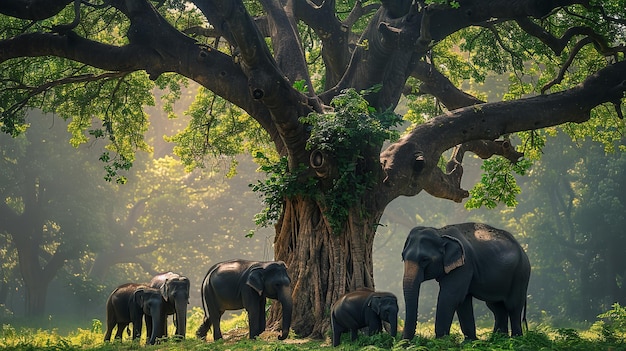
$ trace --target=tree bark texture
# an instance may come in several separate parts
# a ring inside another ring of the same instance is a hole
[[[374,288],[372,250],[376,225],[382,213],[364,216],[362,212],[355,208],[351,211],[344,233],[334,235],[323,215],[319,204],[310,199],[296,198],[286,200],[283,217],[276,227],[277,233],[275,240],[275,258],[286,262],[293,284],[294,307],[292,329],[298,334],[321,338],[329,328],[329,313],[332,303],[345,293],[361,287]],[[278,321],[275,316],[280,317],[280,311],[273,311],[270,320]]]

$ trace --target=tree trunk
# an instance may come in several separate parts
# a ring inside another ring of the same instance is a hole
[[[24,284],[25,294],[25,312],[26,316],[42,316],[45,311],[45,307],[46,297],[49,280],[44,274],[43,270],[38,263],[39,259],[37,254],[37,250],[27,249],[20,250],[18,246],[19,265]]]
[[[360,287],[374,287],[372,251],[376,225],[383,213],[366,206],[356,206],[350,210],[349,218],[343,232],[333,234],[328,223],[323,216],[321,206],[312,199],[294,198],[286,201],[282,219],[276,226],[275,259],[286,262],[293,285],[293,314],[292,329],[297,334],[310,336],[314,338],[323,338],[330,325],[330,312],[331,303],[347,292]],[[275,303],[270,316],[269,323],[274,326],[280,321],[280,312]]]
[[[25,296],[26,311],[26,315],[32,317],[39,317],[44,315],[47,295],[48,283],[43,281],[41,284],[35,283],[25,284],[26,293]]]
[[[57,251],[48,257],[47,263],[42,264],[41,256],[44,256],[38,244],[41,240],[32,238],[40,235],[41,230],[37,231],[37,228],[32,228],[32,235],[23,232],[13,236],[18,255],[19,269],[23,280],[25,292],[25,311],[27,316],[42,316],[45,311],[46,298],[49,285],[52,280],[62,268],[68,257],[60,252],[61,246],[57,247]]]

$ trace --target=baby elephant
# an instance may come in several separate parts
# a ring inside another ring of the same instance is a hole
[[[159,290],[149,287],[144,284],[128,283],[119,286],[111,293],[106,303],[106,320],[107,328],[104,340],[106,342],[110,341],[111,335],[113,330],[117,325],[116,339],[121,339],[123,331],[131,322],[133,325],[133,340],[140,338],[142,327],[142,318],[146,315],[146,326],[148,338],[147,343],[154,344],[157,337],[163,337],[163,332],[162,327],[165,316],[165,308],[164,301]]]
[[[389,292],[378,292],[363,288],[346,294],[333,304],[331,316],[331,323],[333,334],[332,338],[333,346],[339,346],[342,332],[351,331],[351,341],[356,340],[358,329],[368,327],[370,336],[382,331],[382,321],[390,323],[390,335],[395,337],[397,332],[398,305],[396,296]]]

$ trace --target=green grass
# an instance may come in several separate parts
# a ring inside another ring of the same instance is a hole
[[[78,328],[66,335],[60,335],[54,330],[17,329],[9,325],[3,325],[0,334],[0,350],[138,350],[216,350],[220,351],[255,350],[264,351],[335,350],[409,350],[417,351],[434,350],[547,350],[586,350],[602,350],[611,351],[626,350],[626,340],[622,333],[621,338],[608,340],[599,333],[592,330],[580,331],[572,329],[551,329],[547,327],[532,329],[522,337],[512,338],[501,336],[492,336],[484,330],[480,340],[464,343],[461,335],[456,333],[446,338],[436,339],[429,336],[416,336],[412,341],[395,339],[384,333],[370,337],[362,335],[354,342],[349,342],[349,334],[344,334],[340,348],[331,348],[329,339],[323,340],[300,339],[292,335],[285,341],[276,340],[277,333],[266,332],[257,340],[247,340],[247,329],[237,328],[225,331],[225,339],[217,342],[210,341],[204,342],[190,336],[184,341],[166,341],[154,346],[144,346],[145,339],[140,342],[129,341],[106,343],[102,342],[103,332],[96,327],[101,323],[97,321],[91,328]]]
[[[197,309],[192,309],[188,322],[188,334],[185,340],[166,340],[155,346],[145,345],[145,334],[139,343],[130,341],[124,332],[124,342],[103,343],[104,334],[102,321],[96,320],[66,333],[61,333],[56,329],[37,329],[3,324],[0,330],[0,350],[50,350],[59,351],[82,350],[168,350],[202,350],[231,351],[247,350],[268,351],[333,350],[360,350],[364,351],[387,350],[409,350],[414,351],[447,350],[552,351],[586,351],[593,350],[616,351],[626,351],[626,331],[624,327],[623,311],[618,308],[620,315],[604,317],[585,330],[562,328],[555,328],[542,324],[531,327],[522,337],[512,338],[491,334],[488,329],[478,329],[479,341],[464,342],[457,326],[453,325],[452,335],[446,338],[436,339],[432,336],[433,325],[425,323],[419,325],[416,337],[410,341],[392,337],[385,333],[370,337],[362,335],[354,342],[349,342],[349,333],[343,334],[341,346],[334,348],[330,345],[330,337],[323,340],[302,339],[292,334],[286,341],[277,340],[278,333],[266,331],[256,340],[250,340],[246,337],[248,332],[245,312],[222,322],[222,328],[225,338],[217,342],[196,340],[193,334],[200,322],[203,313]]]

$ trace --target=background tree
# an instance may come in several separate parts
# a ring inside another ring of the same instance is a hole
[[[254,259],[272,259],[271,242],[266,242],[271,230],[259,230],[255,239],[246,238],[245,234],[254,227],[253,215],[260,210],[261,203],[251,190],[233,197],[226,181],[243,189],[254,180],[255,166],[250,160],[239,159],[239,173],[228,178],[218,170],[186,172],[182,164],[166,153],[168,143],[161,138],[155,138],[157,131],[171,133],[179,121],[172,121],[157,110],[152,117],[152,128],[146,133],[153,150],[161,150],[161,157],[153,158],[153,154],[140,153],[129,171],[124,173],[128,183],[123,185],[107,183],[102,180],[102,164],[96,159],[102,151],[97,143],[75,150],[68,144],[67,124],[58,119],[52,126],[46,123],[36,124],[28,133],[17,138],[0,134],[0,149],[3,154],[0,184],[4,210],[0,227],[0,262],[2,269],[0,284],[0,304],[8,308],[7,315],[0,311],[0,319],[13,315],[33,314],[22,306],[28,297],[28,290],[34,289],[39,296],[39,314],[74,314],[82,320],[90,321],[94,318],[104,318],[102,306],[111,290],[122,283],[130,281],[148,281],[156,272],[172,270],[188,275],[196,286],[213,263],[239,256]],[[25,262],[36,268],[32,261],[46,263],[60,244],[72,244],[76,251],[65,252],[66,259],[58,270],[45,269],[47,290],[37,285],[31,287],[31,281],[23,277],[14,238],[27,240],[26,232],[40,227],[40,250],[26,253],[39,253]],[[21,209],[24,174],[35,173],[46,185],[46,198],[38,203],[37,209],[47,221],[44,225],[24,217]],[[84,232],[69,232],[71,221],[81,222]],[[191,304],[200,306],[199,294],[191,294]],[[50,225],[55,228],[56,235],[48,235]],[[31,112],[33,118],[43,118],[39,113]],[[11,232],[5,231],[12,222]],[[204,215],[210,208],[211,216]],[[59,182],[50,181],[59,178]]]
[[[606,310],[615,302],[622,304],[626,303],[626,291],[623,286],[626,264],[619,248],[626,238],[622,229],[624,224],[624,166],[625,158],[623,142],[617,152],[610,152],[588,140],[570,141],[561,134],[556,143],[545,148],[545,156],[534,167],[531,181],[527,182],[521,199],[523,203],[514,212],[521,226],[528,235],[528,249],[537,268],[533,279],[537,288],[532,299],[552,316],[576,320],[593,320],[601,311]],[[526,204],[534,203],[534,208]]]
[[[101,204],[106,203],[107,192],[102,189],[110,187],[94,176],[102,171],[91,162],[93,155],[73,150],[69,144],[63,121],[56,121],[57,126],[36,125],[30,129],[28,135],[15,139],[0,137],[2,177],[0,181],[0,231],[3,241],[3,286],[13,288],[17,277],[21,278],[25,292],[25,311],[28,316],[41,316],[44,312],[48,288],[52,280],[65,268],[69,261],[79,259],[101,246],[104,238],[101,229],[104,225]],[[74,153],[72,158],[65,157],[69,153]]]
[[[206,0],[182,1],[110,0],[102,3],[65,0],[31,1],[7,0],[0,5],[1,20],[0,61],[2,65],[2,130],[15,135],[24,129],[24,109],[33,105],[71,119],[75,143],[90,137],[107,137],[117,156],[102,155],[111,179],[117,178],[116,170],[130,167],[133,149],[146,147],[142,137],[147,122],[141,106],[155,102],[150,94],[153,84],[172,90],[174,98],[183,76],[206,87],[187,131],[173,138],[182,145],[178,152],[188,164],[196,164],[205,153],[251,150],[269,161],[274,159],[257,145],[272,145],[281,161],[264,166],[274,176],[257,187],[265,193],[269,211],[260,220],[270,224],[276,218],[275,258],[287,261],[294,284],[294,330],[301,335],[321,336],[328,325],[327,311],[331,303],[346,291],[363,286],[374,287],[372,253],[375,230],[387,205],[398,196],[413,196],[424,190],[431,195],[460,202],[470,194],[461,187],[464,153],[472,152],[484,159],[502,155],[485,163],[484,185],[475,188],[470,206],[493,205],[499,200],[511,204],[518,189],[511,176],[511,171],[524,172],[530,163],[517,161],[539,150],[534,132],[520,134],[520,151],[511,146],[511,133],[599,118],[607,122],[622,116],[621,105],[626,87],[626,64],[624,60],[624,7],[617,1],[560,0],[556,1],[355,1],[263,0],[256,2]],[[386,147],[385,139],[394,136],[389,131],[398,121],[392,113],[403,93],[433,95],[444,110],[417,110],[410,117],[415,122],[402,137]],[[504,101],[487,103],[454,87],[463,78],[481,79],[493,72],[511,72],[511,89]],[[439,163],[443,153],[454,149],[446,166]],[[601,114],[606,103],[615,105],[614,113]],[[34,74],[42,65],[50,68],[46,75]],[[92,118],[100,119],[101,129],[89,126]],[[613,124],[623,131],[622,121]],[[354,93],[366,91],[364,99]]]

